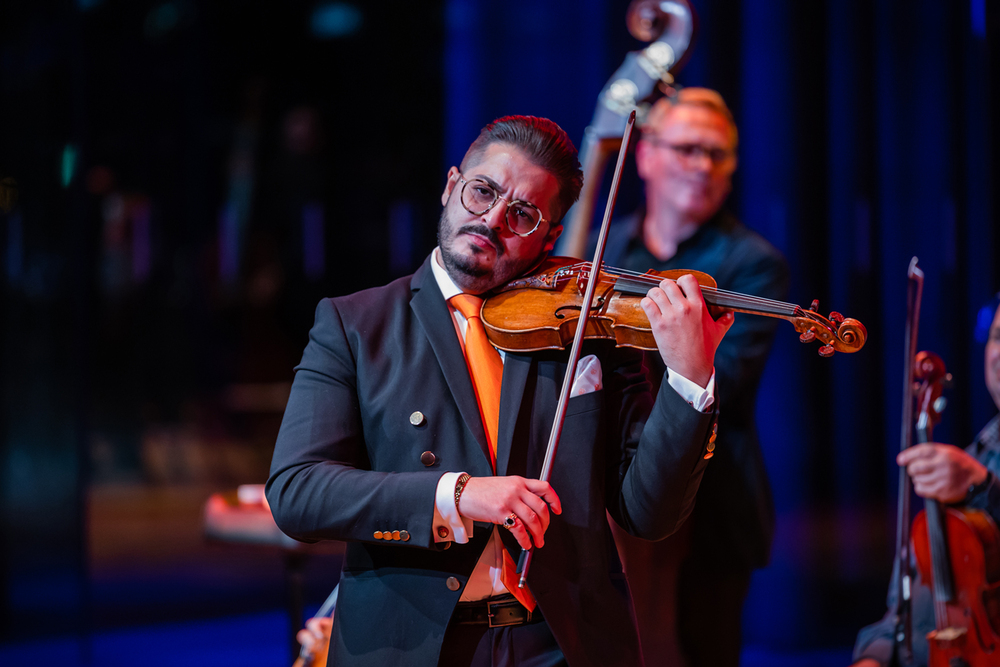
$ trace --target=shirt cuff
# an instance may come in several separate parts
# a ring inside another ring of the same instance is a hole
[[[668,368],[667,382],[682,398],[696,409],[702,412],[707,412],[714,404],[714,387],[715,373],[714,369],[711,377],[704,389],[694,382],[680,374]]]
[[[432,531],[435,543],[452,541],[463,544],[468,542],[473,529],[473,521],[460,515],[456,506],[454,495],[457,482],[463,472],[447,472],[439,480],[435,495],[435,504]]]

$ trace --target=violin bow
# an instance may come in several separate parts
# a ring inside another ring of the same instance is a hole
[[[551,476],[552,465],[559,443],[564,423],[569,396],[575,376],[581,349],[602,262],[610,220],[616,200],[622,171],[637,113],[633,108],[627,120],[604,216],[590,272],[591,278],[587,283],[566,370],[546,451],[539,479],[548,483]],[[534,549],[523,549],[518,564],[519,580],[518,587],[523,589],[526,585],[526,581]]]
[[[897,657],[900,665],[912,665],[913,661],[911,615],[912,574],[910,551],[910,513],[911,481],[905,467],[901,466],[899,473],[899,492],[897,510],[897,549],[896,556],[898,572],[897,583],[895,640],[897,644]],[[914,364],[917,352],[917,341],[924,274],[918,266],[918,258],[912,257],[908,270],[907,317],[905,328],[905,348],[903,402],[900,451],[905,450],[912,444],[913,402],[913,378]]]

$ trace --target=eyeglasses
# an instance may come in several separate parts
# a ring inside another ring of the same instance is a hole
[[[655,146],[668,148],[675,152],[683,161],[689,162],[698,157],[706,157],[715,165],[721,164],[733,157],[733,151],[723,148],[712,147],[695,144],[686,143],[672,144],[665,140],[654,137],[643,137],[643,140]]]
[[[461,193],[461,203],[468,212],[474,215],[482,215],[491,210],[501,199],[507,204],[505,219],[508,227],[512,233],[522,237],[530,236],[545,220],[539,209],[531,203],[519,200],[508,200],[500,195],[492,185],[482,179],[476,178],[468,180],[460,176],[460,181],[463,185]]]

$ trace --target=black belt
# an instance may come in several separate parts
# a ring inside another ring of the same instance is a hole
[[[538,607],[533,611],[528,610],[512,595],[507,594],[483,600],[468,602],[459,602],[456,607],[452,619],[452,623],[471,625],[487,625],[491,627],[502,627],[523,625],[542,622],[542,616]]]

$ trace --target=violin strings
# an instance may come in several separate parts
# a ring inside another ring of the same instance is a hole
[[[793,304],[706,286],[700,286],[703,293],[718,300],[718,305],[744,308],[756,310],[780,312],[792,316],[800,306]],[[651,287],[660,283],[660,279],[648,274],[605,266],[603,270],[609,274],[619,276],[638,284],[638,285]],[[576,269],[589,269],[592,264],[584,262],[569,267]]]

